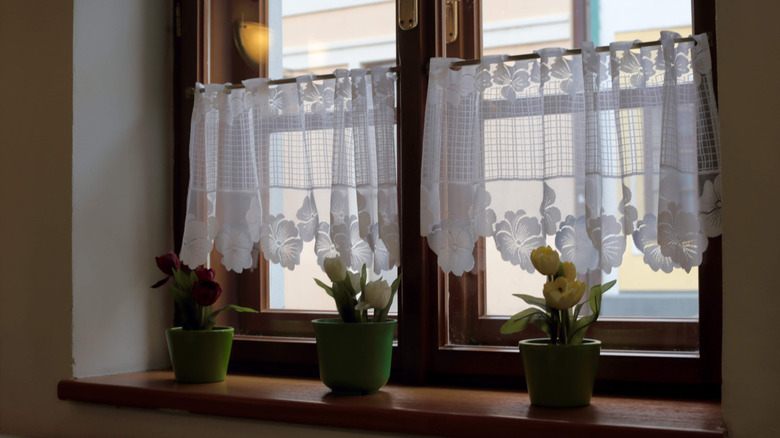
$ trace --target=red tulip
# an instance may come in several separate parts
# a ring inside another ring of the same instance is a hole
[[[169,276],[173,276],[173,269],[180,269],[180,263],[178,258],[175,253],[169,252],[159,257],[155,258],[157,264],[160,270],[164,273]]]
[[[200,306],[209,306],[215,303],[221,294],[222,290],[219,284],[213,281],[198,281],[193,288],[193,298]]]
[[[215,273],[213,269],[209,269],[201,267],[195,268],[195,273],[199,281],[204,281],[213,282],[215,278]]]

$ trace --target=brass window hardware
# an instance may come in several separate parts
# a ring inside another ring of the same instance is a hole
[[[402,30],[410,30],[415,28],[418,23],[418,0],[397,0],[398,10],[398,15],[399,25]]]
[[[458,36],[459,6],[459,0],[447,0],[446,3],[445,17],[446,35],[446,42],[451,43],[457,40]]]

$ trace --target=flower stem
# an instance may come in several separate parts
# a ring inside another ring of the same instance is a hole
[[[568,310],[564,311],[565,310],[558,310],[561,330],[561,344],[568,344],[569,337],[568,334],[568,324],[569,326]],[[563,313],[566,312],[566,315]]]

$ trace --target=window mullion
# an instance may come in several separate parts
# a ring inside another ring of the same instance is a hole
[[[403,277],[399,297],[399,343],[404,381],[411,384],[420,384],[425,382],[432,351],[436,349],[437,335],[437,269],[435,260],[419,231],[420,199],[420,174],[427,79],[426,71],[430,59],[444,54],[444,24],[443,19],[444,1],[418,1],[418,26],[409,30],[403,30],[396,26],[397,49],[397,61],[399,68],[398,97],[398,168],[399,208],[401,239],[401,269]]]

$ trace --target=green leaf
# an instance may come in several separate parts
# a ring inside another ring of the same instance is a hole
[[[594,286],[590,289],[589,298],[589,302],[595,303],[595,301],[590,301],[597,298],[600,305],[601,295],[610,289],[616,283],[616,279],[609,282],[602,285],[598,285]],[[591,307],[592,311],[593,309],[592,305]]]
[[[579,316],[581,309],[584,306],[585,302],[582,302],[574,307],[573,321],[574,320],[576,321]]]
[[[603,293],[610,289],[616,283],[616,279],[602,285],[593,286],[590,290],[589,294],[588,303],[592,313],[576,321],[572,326],[570,330],[568,343],[573,344],[577,344],[581,343],[587,331],[587,328],[597,320],[600,314],[602,298]],[[580,303],[575,309],[575,315],[575,320],[579,314],[580,310],[584,303]]]
[[[505,323],[504,323],[500,329],[500,334],[510,334],[519,332],[525,329],[535,315],[546,315],[542,311],[536,308],[528,308],[514,315]]]
[[[361,291],[365,290],[365,288],[367,281],[367,275],[366,264],[363,264],[362,268],[361,273],[360,283]]]
[[[246,307],[243,307],[231,304],[225,306],[210,313],[206,319],[206,324],[211,323],[211,327],[213,327],[215,320],[216,316],[223,311],[228,310],[233,310],[239,312],[254,313],[258,313],[258,311],[254,309]]]
[[[340,316],[345,323],[357,322],[358,318],[357,312],[355,309],[357,302],[351,295],[345,286],[340,283],[334,283],[333,288],[333,296],[336,303],[336,306]]]
[[[583,338],[587,331],[587,329],[592,323],[596,321],[598,315],[592,314],[586,316],[575,322],[570,331],[568,343],[571,344],[577,344],[581,343]]]
[[[168,287],[168,291],[171,296],[176,304],[181,307],[184,307],[187,301],[191,300],[191,295],[188,290],[183,289],[175,282]]]
[[[201,310],[200,312],[201,307],[196,304],[191,298],[177,303],[180,312],[181,324],[184,330],[197,330],[201,328]]]
[[[175,283],[178,287],[185,289],[190,289],[194,284],[194,280],[192,280],[190,275],[185,274],[182,270],[178,270],[174,269],[173,271],[173,275]],[[190,274],[195,275],[192,271]],[[197,280],[197,276],[195,276],[195,280]]]
[[[530,295],[524,294],[512,294],[515,296],[522,299],[528,304],[537,306],[546,311],[549,311],[549,309],[544,298],[535,297]]]
[[[551,336],[552,331],[551,330],[550,320],[549,316],[545,313],[540,313],[531,318],[530,323],[535,326],[541,330],[549,336]]]
[[[600,286],[599,285],[599,289],[601,290],[601,293],[607,292],[610,289],[616,284],[616,280],[613,280]]]
[[[391,289],[394,294],[398,289],[400,285],[402,274],[399,274],[396,279],[395,279],[391,285]],[[391,302],[392,304],[392,299]]]
[[[329,296],[333,297],[333,293],[332,288],[325,284],[319,280],[315,278],[314,281],[315,279],[316,284],[323,288]]]
[[[385,321],[391,307],[400,284],[401,278],[400,273],[397,278],[393,282],[391,285],[391,295],[387,305],[380,311],[375,313],[374,318],[374,322],[381,322]]]

